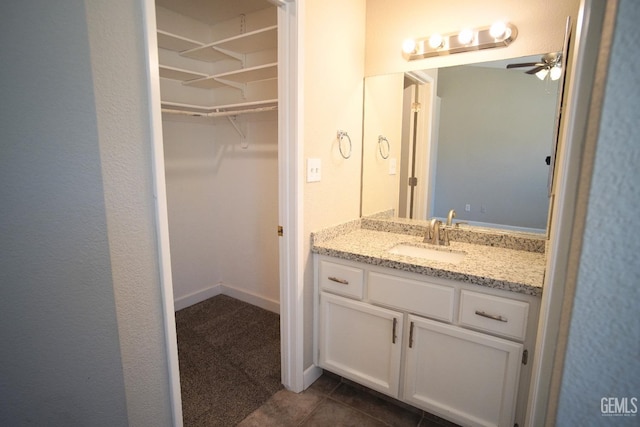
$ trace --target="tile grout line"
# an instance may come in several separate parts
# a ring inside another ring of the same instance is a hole
[[[326,400],[330,398],[331,394],[340,386],[341,382],[342,381],[338,381],[334,387],[327,393],[323,395],[322,399],[317,403],[309,413],[309,414],[302,419],[297,425],[299,426],[303,426],[304,424],[313,414]]]

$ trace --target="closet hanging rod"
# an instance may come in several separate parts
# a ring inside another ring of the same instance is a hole
[[[183,115],[198,117],[223,117],[243,114],[252,113],[271,111],[277,110],[277,106],[269,106],[267,107],[263,107],[247,109],[213,112],[197,112],[163,108],[160,110],[164,113]]]

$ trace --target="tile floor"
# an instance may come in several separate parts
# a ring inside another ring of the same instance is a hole
[[[241,422],[239,427],[304,426],[336,427],[341,426],[403,426],[426,427],[455,427],[456,425],[385,396],[329,373],[325,373],[313,385],[303,392],[298,394],[285,390],[279,391],[264,404]]]

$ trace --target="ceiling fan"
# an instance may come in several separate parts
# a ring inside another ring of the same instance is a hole
[[[561,70],[562,64],[561,60],[562,55],[559,53],[549,53],[542,56],[540,61],[536,62],[528,62],[507,64],[506,68],[509,69],[529,67],[533,67],[529,70],[525,71],[526,74],[535,75],[541,80],[543,80],[549,75],[552,80],[557,80],[561,75]]]

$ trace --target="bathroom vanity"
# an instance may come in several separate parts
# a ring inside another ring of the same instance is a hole
[[[544,240],[501,233],[487,233],[456,230],[450,246],[429,247],[422,243],[423,228],[402,223],[368,221],[364,220],[314,236],[313,246],[315,274],[315,363],[323,368],[382,393],[462,425],[487,426],[511,426],[522,421],[525,417],[532,354],[535,342],[544,267]],[[397,253],[398,246],[461,254],[462,258],[431,259],[430,252]]]

